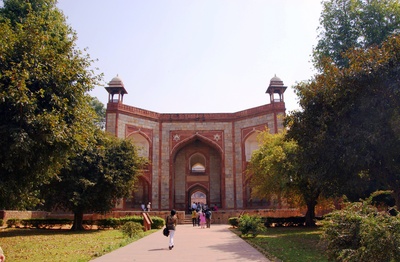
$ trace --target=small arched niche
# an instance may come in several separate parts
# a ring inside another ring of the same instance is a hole
[[[205,174],[206,170],[206,159],[204,155],[200,153],[194,153],[190,158],[189,163],[190,173],[195,174]]]

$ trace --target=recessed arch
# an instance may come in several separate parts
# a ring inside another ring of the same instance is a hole
[[[203,185],[199,184],[196,184],[188,188],[188,199],[189,203],[193,203],[194,202],[204,204],[208,204],[209,202],[209,192]]]
[[[218,145],[196,133],[188,139],[186,139],[172,149],[170,161],[170,198],[172,203],[172,207],[178,209],[187,209],[190,205],[191,196],[190,192],[195,184],[207,195],[207,204],[218,205],[216,206],[223,207],[225,203],[221,201],[225,198],[224,181],[224,175],[223,156],[221,148]],[[204,168],[205,173],[193,173],[191,167]]]
[[[183,147],[184,147],[189,144],[194,142],[194,141],[198,140],[206,144],[207,144],[215,149],[221,154],[223,153],[223,151],[221,147],[218,144],[211,140],[205,137],[198,134],[194,134],[194,135],[188,138],[181,141],[172,148],[171,152],[171,156],[172,158],[175,157],[176,153]]]
[[[245,158],[246,162],[249,162],[251,159],[252,153],[256,150],[260,148],[260,143],[258,137],[260,133],[260,131],[255,130],[249,134],[245,139],[244,144],[245,154]]]
[[[150,155],[150,144],[147,138],[139,132],[133,132],[135,133],[131,133],[127,138],[128,140],[132,141],[135,146],[137,147],[138,153],[139,156],[142,157],[149,159]]]

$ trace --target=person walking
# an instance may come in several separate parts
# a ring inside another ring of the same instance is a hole
[[[197,226],[197,213],[195,209],[193,209],[192,212],[192,217],[191,215],[193,227]]]
[[[201,228],[205,228],[206,222],[205,214],[202,212],[200,212],[200,226]]]
[[[205,214],[206,222],[206,227],[209,228],[210,228],[211,222],[211,218],[212,214],[210,209],[207,209]]]
[[[169,232],[169,250],[173,250],[172,249],[174,246],[174,236],[177,224],[177,220],[176,211],[173,209],[172,208],[170,215],[166,217],[166,227],[168,228]]]
[[[147,207],[147,211],[151,211],[151,202],[148,202]]]

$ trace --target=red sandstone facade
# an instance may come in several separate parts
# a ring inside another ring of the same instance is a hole
[[[283,97],[286,88],[280,78],[272,77],[267,92],[271,103],[233,113],[217,113],[163,114],[123,104],[123,96],[127,93],[120,78],[114,77],[106,88],[109,94],[106,115],[106,131],[122,138],[130,139],[138,146],[140,155],[148,158],[150,163],[140,178],[131,199],[126,199],[115,209],[124,210],[135,210],[140,209],[140,204],[152,202],[152,210],[168,210],[173,208],[183,211],[187,210],[191,202],[203,197],[204,203],[224,209],[280,208],[280,201],[255,200],[250,197],[251,189],[248,185],[245,170],[252,151],[258,148],[257,137],[258,133],[267,129],[275,133],[283,128],[283,118],[285,114],[285,105]]]

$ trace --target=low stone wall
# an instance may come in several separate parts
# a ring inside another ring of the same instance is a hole
[[[9,219],[22,219],[41,218],[45,218],[47,217],[49,213],[48,212],[40,211],[20,211],[4,210],[0,210],[0,219],[3,219],[4,224]]]
[[[212,213],[212,223],[217,224],[227,224],[229,220],[229,218],[234,217],[238,217],[245,214],[252,215],[250,216],[256,215],[262,217],[289,217],[304,216],[304,212],[303,214],[299,209],[281,209],[277,210],[269,209],[259,209],[255,210],[222,210],[216,211]]]
[[[212,212],[212,223],[217,224],[228,224],[229,218],[233,217],[237,217],[244,214],[253,215],[257,215],[263,217],[289,217],[304,216],[304,212],[298,209],[257,209],[255,210],[220,210]],[[19,219],[42,218],[54,218],[73,219],[74,215],[71,213],[54,213],[39,211],[14,211],[4,210],[0,212],[0,219],[3,219],[4,223],[9,219]],[[84,214],[84,220],[96,220],[114,217],[116,218],[128,216],[142,216],[143,211],[113,211],[104,215],[100,214]],[[164,218],[171,213],[168,211],[151,211],[147,212],[151,217],[156,216]],[[185,219],[185,211],[177,211],[178,220],[181,224]]]
[[[301,214],[299,210],[292,209],[288,210],[226,210],[220,210],[212,213],[212,224],[228,224],[229,218],[233,217],[237,217],[244,214],[255,215],[266,217],[285,217],[300,216],[304,216],[304,214]],[[85,220],[95,220],[109,218],[114,217],[116,218],[128,216],[141,216],[143,212],[139,211],[114,211],[105,215],[97,214],[85,214],[84,217]],[[151,216],[149,217],[155,216],[165,218],[169,215],[169,211],[151,211],[147,213]],[[73,219],[73,214],[51,214],[47,217],[52,218],[69,218]],[[177,211],[178,222],[181,224],[185,221],[185,211]]]
[[[84,220],[96,220],[110,218],[119,218],[129,216],[142,216],[143,211],[114,211],[104,214],[93,213],[89,214],[84,214]],[[66,218],[73,219],[75,216],[71,213],[49,213],[46,218]],[[155,216],[157,216],[163,218],[164,218],[171,213],[168,211],[149,211],[151,212],[146,212],[150,217]],[[177,213],[178,219],[183,221],[185,215],[183,211],[178,211]]]

